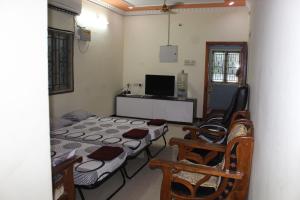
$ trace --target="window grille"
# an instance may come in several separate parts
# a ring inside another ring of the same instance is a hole
[[[48,31],[48,81],[49,95],[54,94],[70,92],[74,91],[73,80],[73,44],[74,34],[71,32],[49,28]]]
[[[210,74],[212,82],[227,83],[236,83],[238,82],[238,78],[236,75],[237,70],[240,66],[240,52],[222,51],[213,51],[212,54],[212,59],[210,64],[212,65],[210,68]]]

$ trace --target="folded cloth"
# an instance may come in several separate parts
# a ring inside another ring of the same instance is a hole
[[[122,153],[123,153],[123,148],[119,147],[105,146],[103,146],[88,155],[87,157],[95,160],[108,161],[109,161],[117,157]]]
[[[160,126],[166,123],[167,121],[163,119],[152,119],[147,123],[148,127],[149,125],[156,126]]]
[[[124,138],[135,139],[142,139],[147,136],[147,135],[149,131],[150,130],[144,129],[133,129],[127,132],[122,135]]]

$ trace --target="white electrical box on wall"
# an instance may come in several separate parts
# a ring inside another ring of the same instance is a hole
[[[174,45],[166,45],[164,46],[160,46],[160,62],[165,63],[172,63],[177,62],[178,58],[178,46]]]

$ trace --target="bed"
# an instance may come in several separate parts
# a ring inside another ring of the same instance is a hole
[[[93,144],[102,144],[116,146],[123,146],[129,156],[133,156],[139,152],[147,146],[151,144],[151,142],[156,140],[162,136],[166,133],[168,129],[166,124],[159,126],[148,126],[147,124],[148,120],[132,119],[116,117],[99,117],[95,116],[66,127],[52,131],[51,132],[51,137],[54,138],[63,139],[67,140]],[[139,140],[124,138],[123,134],[134,128],[143,129],[149,129],[149,135],[143,139]]]
[[[84,197],[81,188],[88,189],[92,189],[98,186],[109,177],[118,171],[122,174],[123,179],[123,183],[111,196],[121,189],[125,183],[124,174],[129,178],[131,178],[139,172],[148,162],[150,157],[157,155],[164,147],[154,154],[151,154],[148,147],[152,144],[152,142],[162,137],[165,140],[164,134],[168,131],[167,123],[159,126],[148,126],[148,120],[134,119],[115,117],[105,117],[92,116],[77,122],[71,125],[54,130],[51,131],[51,154],[53,159],[54,159],[69,152],[74,149],[76,149],[76,155],[82,156],[83,162],[74,166],[74,180],[75,184],[79,190],[82,200]],[[87,157],[87,155],[103,146],[121,147],[124,151],[121,155],[108,162],[96,161]],[[133,175],[129,175],[126,169],[126,163],[131,159],[133,159],[142,152],[146,152],[146,161],[131,174]],[[124,137],[123,134],[133,129],[143,129],[148,130],[148,134],[143,139],[132,139]]]

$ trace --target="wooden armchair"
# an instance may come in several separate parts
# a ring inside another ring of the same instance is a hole
[[[73,175],[73,167],[75,163],[80,162],[82,161],[82,157],[75,156],[69,159],[68,159],[63,162],[52,168],[53,186],[53,199],[56,200],[75,200],[75,191]]]
[[[177,145],[179,149],[178,160],[183,160],[183,154],[187,158],[197,163],[206,164],[211,166],[215,165],[221,161],[223,156],[224,152],[220,151],[212,151],[210,146],[216,146],[214,147],[221,146],[217,144],[226,144],[227,137],[228,133],[232,129],[234,124],[238,122],[247,125],[251,125],[250,116],[250,111],[239,111],[234,113],[228,131],[222,130],[212,130],[209,126],[200,128],[192,127],[183,127],[183,131],[189,131],[190,136],[190,140],[185,140],[181,139],[173,138],[169,142],[171,146]],[[201,137],[201,134],[210,135],[210,140],[206,140]],[[199,148],[200,143],[203,148]],[[198,149],[193,147],[198,146]],[[214,145],[208,145],[210,144],[216,144]]]
[[[203,125],[199,127],[186,127],[188,126],[183,127],[183,131],[187,131],[189,132],[188,137],[186,134],[185,139],[199,139],[199,136],[201,140],[201,135],[207,136],[205,135],[210,135],[211,137],[209,138],[211,143],[216,143],[220,141],[227,133],[227,128],[230,130],[235,121],[242,119],[250,119],[250,112],[246,110],[242,110],[244,111],[238,111],[234,113],[233,112],[229,126],[227,127],[224,127],[217,124],[211,124]],[[202,139],[205,141],[207,141],[207,139]]]
[[[249,89],[247,84],[243,86],[239,87],[233,96],[229,105],[227,109],[223,113],[217,112],[215,112],[207,114],[207,116],[204,116],[204,118],[200,124],[200,126],[204,124],[211,123],[217,124],[221,124],[225,126],[228,126],[232,117],[233,113],[237,112],[238,111],[245,110],[248,100]]]
[[[161,200],[172,200],[170,199],[180,200],[243,200],[247,199],[248,190],[250,178],[254,140],[253,135],[253,126],[240,123],[236,123],[234,127],[229,133],[227,145],[213,144],[211,145],[205,144],[206,148],[212,151],[225,152],[223,162],[218,165],[212,167],[200,164],[195,164],[186,160],[182,160],[178,162],[165,161],[155,159],[151,160],[149,164],[151,168],[160,168],[163,173],[163,179],[161,189]],[[197,141],[191,141],[192,148],[197,148]]]

